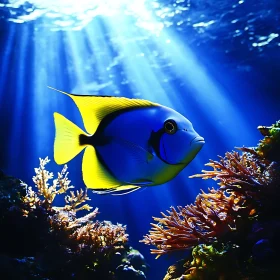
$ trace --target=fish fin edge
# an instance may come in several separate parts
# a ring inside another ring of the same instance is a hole
[[[140,186],[130,185],[123,185],[121,186],[120,186],[110,190],[93,190],[91,191],[95,194],[104,195],[109,194],[117,196],[118,195],[123,195],[131,193],[137,190],[141,189],[141,187]],[[125,191],[127,192],[122,192]]]

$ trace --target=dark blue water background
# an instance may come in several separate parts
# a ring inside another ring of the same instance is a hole
[[[157,21],[164,24],[164,28],[157,34],[138,26],[134,15],[121,15],[114,17],[98,16],[80,30],[58,27],[54,30],[48,20],[40,18],[34,21],[14,23],[16,16],[6,7],[0,6],[0,166],[5,172],[21,179],[31,185],[34,168],[38,166],[38,158],[48,156],[52,160],[47,168],[56,173],[62,169],[53,162],[53,148],[54,133],[53,112],[57,111],[82,127],[82,121],[77,108],[69,98],[47,88],[48,85],[70,92],[145,98],[171,107],[183,114],[192,122],[195,128],[206,140],[206,144],[191,164],[172,181],[164,185],[146,189],[124,196],[100,196],[89,193],[92,205],[100,209],[99,219],[126,224],[131,244],[143,253],[151,267],[148,279],[162,279],[167,269],[179,257],[162,257],[156,261],[149,251],[149,247],[137,242],[148,232],[153,216],[158,216],[172,205],[185,205],[193,202],[200,189],[215,186],[215,182],[189,179],[189,175],[199,173],[210,158],[214,159],[237,146],[255,146],[261,136],[256,128],[260,125],[270,125],[279,119],[280,103],[280,59],[279,20],[280,10],[278,1],[251,1],[162,1],[157,8],[148,5],[148,9]],[[68,164],[71,182],[78,188],[84,187],[81,177],[81,154]],[[170,13],[179,7],[183,8],[180,13]],[[18,14],[25,12],[22,7]],[[63,203],[62,198],[55,203]]]

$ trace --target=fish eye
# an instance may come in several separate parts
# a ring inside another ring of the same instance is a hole
[[[164,125],[164,129],[166,133],[171,134],[172,134],[176,133],[177,129],[177,125],[175,121],[173,120],[169,120],[165,121]]]

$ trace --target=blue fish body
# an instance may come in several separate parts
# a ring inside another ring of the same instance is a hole
[[[83,131],[74,124],[58,113],[54,113],[56,128],[56,135],[54,147],[54,153],[55,161],[59,164],[66,163],[80,152],[85,149],[82,165],[83,178],[86,186],[101,194],[137,189],[141,187],[159,185],[169,181],[188,165],[202,147],[205,140],[197,134],[190,121],[173,109],[144,100],[112,97],[88,96],[79,96],[62,92],[72,98],[81,112],[87,133]]]
[[[121,113],[115,117],[103,128],[101,122],[101,133],[97,129],[97,134],[100,133],[100,138],[109,139],[106,145],[96,145],[96,149],[100,158],[106,167],[116,179],[125,184],[130,184],[150,186],[161,184],[172,179],[192,160],[188,157],[192,151],[194,157],[204,143],[202,138],[194,131],[190,122],[180,114],[173,110],[163,106],[152,108],[141,108]],[[169,119],[176,120],[177,125],[181,127],[188,127],[188,131],[178,130],[176,135],[161,134],[162,124]],[[198,142],[191,148],[191,141],[196,138]],[[168,157],[168,153],[173,155]]]

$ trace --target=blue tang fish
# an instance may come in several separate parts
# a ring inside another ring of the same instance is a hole
[[[58,113],[54,113],[56,132],[54,147],[54,158],[57,164],[64,164],[68,162],[85,149],[82,164],[83,179],[86,186],[99,194],[109,193],[128,192],[144,187],[159,185],[169,181],[188,165],[200,150],[205,142],[203,138],[197,134],[190,121],[173,109],[145,100],[119,97],[75,95],[59,91],[70,97],[76,104],[81,114],[86,132]]]

